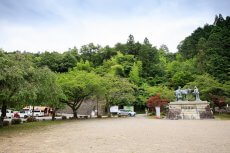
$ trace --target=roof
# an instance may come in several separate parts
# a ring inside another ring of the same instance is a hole
[[[39,110],[43,111],[47,108],[48,109],[50,108],[46,106],[34,106],[34,110]],[[33,109],[33,106],[27,106],[22,109]]]

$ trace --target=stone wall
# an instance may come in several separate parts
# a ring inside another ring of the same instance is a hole
[[[91,115],[91,113],[93,110],[97,110],[97,104],[96,100],[87,100],[83,102],[77,112],[79,116],[80,115]],[[98,107],[99,115],[105,115],[105,102],[103,101],[99,101],[98,103]],[[66,105],[64,109],[61,109],[56,112],[60,113],[64,113],[71,114],[73,113],[71,108],[67,105]]]

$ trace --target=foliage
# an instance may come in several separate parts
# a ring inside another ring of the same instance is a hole
[[[230,18],[228,15],[225,20],[220,13],[220,15],[215,17],[215,21],[213,25],[206,25],[202,28],[199,28],[195,30],[192,34],[183,41],[181,43],[179,47],[179,52],[184,58],[189,59],[196,57],[197,57],[197,66],[198,64],[200,70],[202,71],[210,74],[220,81],[220,82],[229,81],[229,77],[230,57],[229,50],[230,38],[229,40],[230,34]]]
[[[10,124],[10,122],[8,121],[3,121],[3,126],[9,126]]]
[[[116,105],[120,105],[118,106],[125,105],[133,105],[131,104],[135,101],[135,97],[134,94],[135,94],[134,90],[135,86],[132,84],[128,82],[128,80],[118,77],[113,77],[110,75],[106,75],[108,76],[103,77],[103,81],[102,83],[105,88],[105,97],[107,105],[107,106]]]
[[[30,80],[31,73],[31,69],[33,69],[32,64],[24,59],[24,57],[19,54],[15,54],[14,56],[6,55],[2,55],[0,61],[0,92],[0,105],[4,105],[11,106],[13,105],[16,106],[20,105],[20,102],[24,100],[24,96],[27,92],[24,90],[27,86]]]
[[[63,119],[61,120],[66,120],[68,118],[65,116],[60,117]]]
[[[141,83],[141,78],[140,74],[141,76],[142,66],[142,62],[140,61],[136,61],[138,62],[134,63],[134,65],[133,65],[129,74],[129,78],[131,82],[137,85],[140,85]]]
[[[86,60],[95,64],[96,66],[97,60],[95,57],[96,55],[99,51],[101,47],[102,46],[96,45],[95,45],[92,43],[91,43],[87,45],[83,45],[80,50],[81,55],[80,56],[85,62]]]
[[[218,97],[214,95],[210,95],[212,100],[213,101],[215,106],[219,107],[219,109],[220,109],[225,106],[226,106],[225,100],[224,97]]]
[[[76,67],[74,67],[75,70],[84,71],[90,72],[93,68],[91,66],[89,62],[89,61],[86,60],[85,63],[81,58],[80,62],[77,63]]]
[[[23,120],[16,118],[18,119],[12,119],[11,122],[12,125],[16,124],[20,124],[22,121]]]
[[[197,86],[200,92],[200,98],[203,100],[213,101],[212,100],[211,96],[213,95],[213,96],[224,97],[229,97],[229,89],[228,87],[226,88],[227,85],[224,85],[217,81],[215,78],[208,74],[204,74],[202,75],[198,75],[194,81],[187,84],[186,87],[193,88],[195,87],[193,86]]]
[[[50,53],[48,52],[43,53],[37,57],[34,58],[34,60],[37,66],[40,67],[48,66],[52,71],[57,72],[66,72],[71,68],[72,68],[76,65],[78,58],[78,53],[76,49],[76,48],[70,50],[69,51],[62,54],[55,52]]]
[[[56,107],[59,105],[58,101],[60,94],[61,96],[61,91],[56,84],[55,74],[47,68],[39,68],[35,67],[33,63],[27,59],[23,54],[18,53],[14,54],[2,54],[0,58],[1,58],[0,63],[1,70],[0,71],[0,105],[2,105],[2,109],[1,124],[4,118],[5,112],[7,107],[18,108],[22,107],[26,105],[32,105],[32,106],[44,104],[51,106],[51,105]]]
[[[168,47],[163,44],[159,49],[149,42],[148,38],[144,39],[143,43],[137,42],[133,35],[129,35],[126,43],[118,43],[113,47],[107,46],[103,47],[92,43],[82,46],[79,50],[75,47],[63,53],[54,52],[34,53],[16,51],[11,53],[7,53],[0,49],[0,105],[3,112],[0,122],[5,114],[4,110],[8,107],[19,109],[26,105],[46,105],[56,109],[61,108],[66,104],[70,106],[77,116],[76,112],[84,100],[91,98],[99,98],[106,102],[107,106],[114,105],[132,105],[144,108],[146,105],[146,100],[151,96],[159,94],[161,99],[174,100],[174,90],[180,86],[186,88],[194,88],[196,85],[199,89],[201,99],[210,101],[214,104],[219,105],[216,101],[230,104],[230,68],[230,49],[230,17],[223,18],[222,15],[217,15],[213,25],[206,24],[202,27],[197,28],[192,34],[184,39],[178,46],[178,53],[173,53],[169,52]]]
[[[102,86],[100,86],[101,79],[100,76],[99,76],[92,72],[90,73],[83,71],[71,70],[73,71],[71,71],[67,73],[59,74],[58,78],[58,82],[62,89],[64,94],[64,99],[63,97],[62,102],[66,104],[72,108],[74,115],[75,118],[77,118],[77,111],[78,109],[84,101],[85,100],[91,96],[95,95],[100,94],[101,90],[102,90]]]
[[[29,122],[36,122],[37,120],[35,117],[31,116],[27,118],[26,121]]]
[[[169,102],[167,99],[162,99],[160,95],[158,94],[154,96],[152,96],[150,97],[147,102],[147,107],[151,110],[153,111],[155,108],[156,107],[161,107],[165,105]]]
[[[150,86],[146,86],[145,89],[148,94],[148,97],[147,98],[151,96],[157,95],[159,94],[161,98],[166,99],[170,100],[168,101],[173,101],[175,98],[173,90],[172,90],[165,86],[156,86],[152,87]]]

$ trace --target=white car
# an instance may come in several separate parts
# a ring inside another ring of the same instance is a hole
[[[14,116],[14,114],[12,110],[7,109],[6,112],[6,118],[13,118]],[[1,109],[0,112],[0,117],[2,113],[1,114]]]
[[[30,112],[25,110],[21,110],[19,113],[20,118],[26,118],[32,115],[31,114]]]
[[[40,110],[34,110],[33,113],[34,111],[34,116],[39,117],[40,117],[44,116],[44,112]]]
[[[129,110],[122,109],[118,110],[118,114],[117,112],[118,116],[135,116],[136,114],[136,112]]]

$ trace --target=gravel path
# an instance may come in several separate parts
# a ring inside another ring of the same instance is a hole
[[[4,140],[0,140],[0,153],[156,153],[230,153],[230,121],[210,120],[163,120],[149,119],[142,116],[138,116],[133,118],[123,118],[86,120],[73,122],[52,126],[44,130],[44,129],[34,133],[30,133],[21,137],[18,136],[13,138],[4,138]]]

